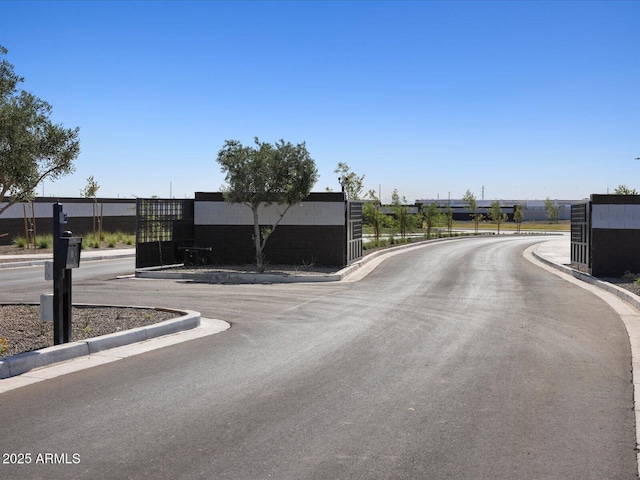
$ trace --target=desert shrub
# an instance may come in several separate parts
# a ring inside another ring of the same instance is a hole
[[[53,246],[53,235],[49,234],[47,235],[40,235],[36,236],[36,243],[37,247],[41,249],[45,249],[52,248]]]
[[[26,248],[27,246],[27,240],[25,237],[21,236],[16,236],[18,237],[14,237],[12,241],[14,245],[20,248]]]

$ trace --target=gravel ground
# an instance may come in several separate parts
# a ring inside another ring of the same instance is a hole
[[[149,325],[180,316],[174,312],[150,309],[143,309],[120,307],[89,307],[77,306],[72,308],[72,339],[76,341]],[[28,305],[24,304],[8,305],[0,305],[0,358],[47,347],[53,346],[53,322],[40,322],[40,305]]]
[[[40,314],[39,305],[27,305],[23,304],[9,305],[0,305],[0,359],[16,354],[53,346],[53,322],[40,322]],[[149,325],[177,317],[176,313],[151,309],[143,309],[112,307],[79,307],[73,307],[72,316],[72,340],[81,340],[111,333]],[[13,245],[0,245],[0,263],[4,262],[3,255],[14,255],[51,254],[53,249],[26,249],[17,247]],[[131,246],[123,244],[116,248],[131,248]]]
[[[636,295],[640,296],[640,284],[636,283],[633,279],[625,278],[621,279],[615,278],[600,278],[600,280],[613,284],[621,288],[628,290]]]

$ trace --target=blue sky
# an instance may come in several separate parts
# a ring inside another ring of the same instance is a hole
[[[380,190],[385,200],[395,188],[407,199],[461,197],[467,189],[486,199],[580,199],[625,184],[640,190],[640,124],[640,1],[631,1],[252,1],[138,1],[1,1],[0,43],[10,51],[6,58],[25,79],[22,87],[53,104],[53,120],[68,127],[80,126],[81,151],[74,174],[45,184],[39,196],[77,196],[91,174],[100,186],[99,197],[192,197],[195,191],[217,191],[225,182],[215,158],[227,138],[250,144],[256,135],[263,141],[305,142],[321,176],[313,191],[340,190],[334,170],[340,161],[365,178],[366,189]]]

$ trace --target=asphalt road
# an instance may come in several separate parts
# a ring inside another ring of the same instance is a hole
[[[392,257],[361,281],[352,283],[226,286],[137,279],[79,281],[74,287],[75,302],[142,304],[196,309],[208,317],[230,321],[234,326],[225,332],[0,394],[0,454],[11,463],[11,454],[30,454],[30,464],[0,464],[0,478],[193,479],[637,479],[630,351],[627,334],[619,317],[599,298],[533,265],[522,257],[522,250],[536,240],[506,237],[443,242]],[[0,301],[28,294],[17,286],[0,293]]]
[[[44,265],[33,266],[5,269],[0,269],[0,280],[2,288],[2,299],[12,301],[18,300],[38,302],[40,293],[52,292],[54,282],[45,280]],[[105,280],[112,279],[120,275],[133,274],[135,270],[135,258],[117,258],[116,259],[87,261],[81,262],[80,267],[72,270],[72,278],[74,286],[79,282],[90,280]],[[38,294],[34,298],[34,291]]]

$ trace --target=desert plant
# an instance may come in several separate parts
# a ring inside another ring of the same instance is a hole
[[[0,337],[0,357],[4,356],[8,350],[8,340]]]
[[[105,235],[104,240],[109,248],[114,248],[116,247],[119,240],[119,237],[117,233],[110,233]]]
[[[90,325],[90,321],[89,317],[84,317],[83,321],[82,328],[83,333],[87,335],[91,333],[92,329],[92,328]]]
[[[89,248],[100,248],[101,242],[100,242],[97,234],[89,234],[83,238],[83,247],[85,246]]]
[[[27,246],[27,241],[25,237],[23,236],[18,236],[13,238],[13,245],[16,246],[20,248],[26,248]]]
[[[41,249],[45,249],[52,248],[53,246],[53,235],[49,234],[47,235],[38,235],[36,238],[36,243],[37,247]]]

